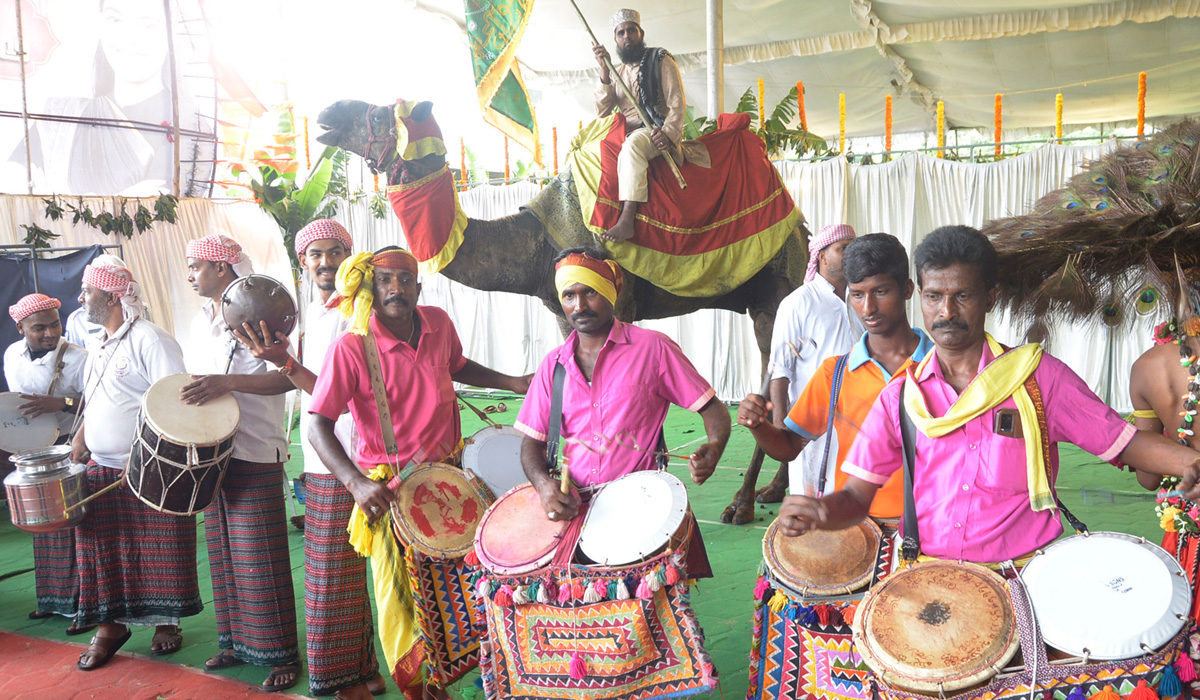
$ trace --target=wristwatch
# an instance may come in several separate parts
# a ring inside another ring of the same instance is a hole
[[[74,409],[77,404],[77,400],[73,398],[69,397],[64,397],[63,399],[67,409]]]

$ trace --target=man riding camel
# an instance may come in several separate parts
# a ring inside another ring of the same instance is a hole
[[[629,9],[620,9],[612,17],[616,50],[621,63],[616,65],[617,75],[638,99],[652,123],[643,124],[637,108],[614,82],[608,67],[609,53],[603,45],[593,44],[593,50],[601,67],[600,84],[595,93],[597,115],[603,117],[616,108],[625,115],[627,136],[618,158],[618,192],[623,207],[617,224],[601,236],[608,241],[626,241],[633,235],[635,218],[640,204],[648,200],[647,170],[649,161],[663,152],[680,153],[686,104],[679,68],[664,48],[646,47],[639,12]]]

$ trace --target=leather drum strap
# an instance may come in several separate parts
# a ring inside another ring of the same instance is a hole
[[[365,358],[369,379],[374,397],[381,428],[383,441],[386,451],[390,456],[398,453],[393,424],[387,400],[378,348],[372,332],[369,330],[363,337]]]
[[[920,553],[920,540],[914,494],[915,474],[915,427],[906,408],[905,393],[911,389],[906,378],[902,387],[899,410],[899,418],[902,442],[904,501],[904,511],[902,526],[901,559],[907,564],[915,562]]]
[[[553,474],[557,468],[559,456],[559,445],[561,433],[562,405],[566,370],[562,363],[556,363],[552,381],[552,389],[547,446],[547,465],[549,472]]]
[[[65,363],[64,357],[67,343],[61,340],[55,352],[53,360],[54,371],[48,388],[46,392],[46,396],[53,396],[55,390],[61,378]]]

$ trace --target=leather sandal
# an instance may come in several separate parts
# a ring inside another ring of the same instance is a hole
[[[132,636],[132,631],[127,628],[125,634],[121,637],[116,639],[97,636],[92,638],[88,648],[80,656],[77,666],[81,671],[91,671],[102,667],[108,663]],[[85,665],[84,658],[91,653],[93,662]],[[97,656],[96,651],[102,652],[104,656]]]

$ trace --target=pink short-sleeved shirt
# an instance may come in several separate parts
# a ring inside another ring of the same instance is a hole
[[[560,361],[566,369],[563,393],[562,448],[573,480],[580,486],[604,483],[633,472],[655,467],[653,455],[625,448],[612,439],[647,450],[655,450],[670,403],[698,412],[716,394],[675,343],[663,334],[614,320],[609,336],[598,356],[590,385],[576,363],[577,334],[572,332],[565,343],[546,357],[536,372],[514,427],[532,439],[547,441],[554,368]],[[570,437],[584,444],[567,441]]]
[[[1015,401],[1011,398],[947,435],[933,439],[916,430],[915,498],[922,552],[935,557],[981,563],[1005,561],[1025,555],[1055,539],[1062,531],[1058,510],[1033,511],[1030,506],[1024,440],[994,433],[996,410],[1016,408]],[[1058,359],[1044,353],[1034,375],[1042,396],[1049,433],[1052,479],[1057,477],[1059,461],[1056,442],[1070,442],[1106,461],[1113,462],[1134,436],[1135,429],[1096,396],[1079,377]],[[848,474],[881,486],[903,465],[899,420],[900,391],[906,380],[897,378],[886,386],[868,415],[841,468]],[[916,380],[932,416],[943,416],[959,396],[944,378],[935,354]],[[985,345],[980,370],[994,358]]]
[[[422,327],[416,350],[394,336],[371,315],[370,328],[376,339],[401,467],[411,462],[422,462],[440,459],[453,452],[461,439],[460,419],[451,374],[460,371],[466,362],[457,333],[447,314],[437,307],[419,306],[415,310],[419,315]],[[359,436],[357,462],[365,470],[390,461],[384,446],[380,423],[366,366],[363,339],[347,332],[330,345],[313,390],[309,411],[335,421],[349,407]]]

